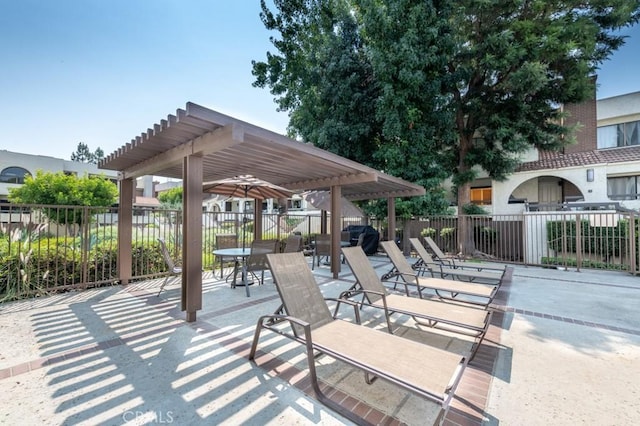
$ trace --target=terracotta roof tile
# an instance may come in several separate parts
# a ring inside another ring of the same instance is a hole
[[[632,146],[630,147],[605,149],[566,154],[558,152],[546,151],[540,151],[539,156],[539,160],[523,163],[517,168],[516,172],[553,169],[561,169],[563,168],[608,163],[617,163],[633,161],[640,161],[640,146]]]

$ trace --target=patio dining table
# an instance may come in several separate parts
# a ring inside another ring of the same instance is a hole
[[[245,286],[246,296],[250,297],[249,285],[253,284],[253,281],[249,281],[246,268],[246,258],[252,254],[264,254],[272,252],[266,249],[253,249],[249,247],[239,247],[235,248],[231,248],[217,249],[212,252],[215,256],[234,258],[234,268],[232,272],[233,278],[231,285],[231,289],[237,286]],[[239,284],[237,281],[238,268],[241,272],[241,280]],[[241,268],[238,267],[242,264]]]

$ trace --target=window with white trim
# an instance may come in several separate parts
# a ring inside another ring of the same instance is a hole
[[[597,145],[598,149],[629,146],[640,145],[640,121],[632,121],[634,122],[622,123],[613,125],[597,127]]]
[[[610,200],[631,200],[640,199],[638,191],[640,180],[640,176],[626,176],[622,177],[611,177],[607,178],[607,194]]]

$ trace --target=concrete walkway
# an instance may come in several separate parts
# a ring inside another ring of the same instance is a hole
[[[270,279],[264,286],[254,286],[248,299],[242,288],[230,289],[228,284],[207,275],[204,285],[204,307],[195,323],[185,323],[179,308],[179,285],[171,285],[158,297],[154,295],[162,280],[60,295],[0,305],[0,391],[4,397],[0,410],[0,424],[92,425],[149,424],[209,425],[214,424],[350,424],[315,400],[308,384],[304,355],[300,345],[267,332],[259,343],[263,355],[254,365],[245,359],[258,316],[275,311],[280,301]],[[501,295],[500,309],[483,347],[467,369],[445,424],[560,425],[589,424],[623,425],[640,423],[640,279],[621,272],[566,271],[517,267]],[[320,358],[319,375],[331,396],[372,424],[430,424],[438,410],[433,404],[379,380],[371,386],[364,385],[361,374],[329,359]],[[444,334],[420,332],[407,319],[402,321],[403,335],[454,351],[467,351],[471,342]],[[323,294],[334,298],[354,281],[346,266],[338,281],[331,278],[329,268],[321,267],[314,271]],[[388,270],[387,258],[369,257],[381,275]],[[365,312],[365,318],[371,326],[381,327],[380,317]]]
[[[500,339],[500,348],[486,411],[488,424],[517,425],[631,425],[640,423],[640,312],[640,278],[621,272],[605,272],[584,270],[580,272],[518,267],[514,273]]]

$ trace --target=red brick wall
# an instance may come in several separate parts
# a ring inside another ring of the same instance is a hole
[[[579,122],[579,126],[575,134],[576,144],[565,147],[564,151],[566,154],[578,152],[592,151],[597,149],[597,114],[596,99],[595,92],[591,100],[578,104],[567,104],[564,109],[568,116],[565,120],[565,126],[571,126]]]

